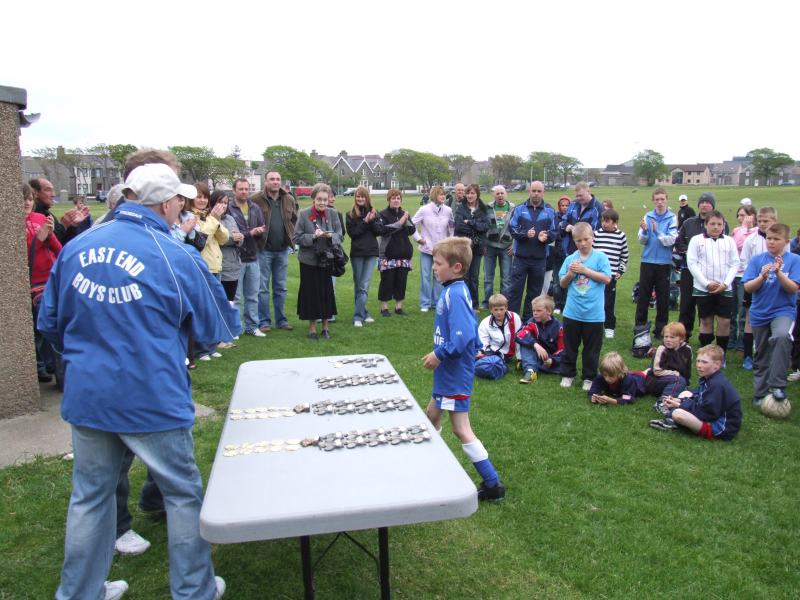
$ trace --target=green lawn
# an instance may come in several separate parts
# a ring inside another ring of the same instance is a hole
[[[800,459],[797,414],[782,422],[765,419],[750,404],[752,383],[737,354],[729,352],[727,374],[743,396],[744,425],[733,443],[711,443],[678,433],[652,430],[646,424],[654,416],[648,398],[626,407],[594,407],[578,389],[560,390],[557,376],[544,376],[534,385],[520,386],[514,373],[497,382],[476,381],[471,421],[509,489],[505,502],[483,505],[468,519],[395,528],[390,533],[392,586],[395,598],[797,598],[800,583],[796,561],[800,546]],[[296,321],[294,332],[271,332],[265,340],[245,337],[221,359],[199,365],[193,376],[196,400],[225,413],[239,363],[250,360],[369,352],[387,355],[421,405],[428,403],[432,376],[421,367],[421,357],[431,348],[433,315],[416,311],[419,281],[416,268],[408,281],[408,318],[393,316],[359,330],[350,326],[353,302],[350,271],[338,283],[339,322],[332,326],[333,340],[314,342],[305,339],[305,325]],[[0,550],[8,561],[0,572],[0,599],[53,597],[63,556],[63,528],[70,490],[70,463],[54,458],[0,471]],[[296,598],[303,596],[297,540],[214,546],[215,570],[227,580],[231,599]],[[628,358],[633,315],[630,291],[638,276],[639,248],[634,236],[642,214],[651,208],[650,189],[596,188],[597,198],[613,200],[633,253],[628,273],[619,284],[617,339],[604,341],[603,351],[616,350]],[[165,526],[134,512],[134,528],[154,543],[145,556],[115,559],[110,578],[125,578],[132,586],[126,598],[145,599],[168,597]],[[317,574],[318,598],[369,598],[378,595],[373,564],[346,543],[328,555]],[[757,206],[773,205],[794,231],[800,222],[800,188],[714,188],[718,207],[732,223],[739,198],[749,195]],[[219,417],[202,422],[195,430],[196,454],[205,477],[209,472],[223,423]],[[294,314],[298,281],[297,260],[291,259],[288,312]],[[478,478],[446,425],[444,436],[470,476]],[[670,188],[670,205],[676,209],[678,193],[688,193],[692,207],[703,188]],[[132,489],[137,490],[144,473],[138,462],[132,471]],[[376,548],[374,531],[356,532],[356,538]],[[377,274],[371,290],[370,309],[377,314]],[[319,553],[331,536],[314,537],[313,548]],[[648,361],[630,359],[630,368],[645,368]],[[412,211],[419,205],[416,197],[407,198],[406,207]],[[337,208],[344,211],[352,200],[340,197]],[[545,198],[553,205],[559,194],[548,191]]]

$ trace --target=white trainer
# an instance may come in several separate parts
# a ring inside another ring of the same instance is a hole
[[[362,321],[358,320],[356,320],[353,322],[353,326],[357,328],[359,328],[363,327],[363,325]]]
[[[605,329],[604,334],[605,332],[605,338],[608,339],[613,339],[615,336],[615,330],[613,329]]]
[[[117,539],[115,543],[115,550],[122,555],[133,556],[142,554],[151,546],[150,542],[145,539],[131,529],[130,529]]]
[[[207,354],[202,356],[197,360],[204,361],[209,361],[211,360],[211,356]]]
[[[221,358],[223,355],[220,353],[216,351],[214,351],[210,356],[213,358]]]
[[[588,392],[591,388],[592,384],[592,380],[584,380],[582,386],[582,390]]]
[[[117,580],[115,581],[106,581],[104,584],[104,600],[119,600],[125,594],[129,587],[127,583],[123,580]]]
[[[226,590],[226,584],[223,578],[219,576],[215,576],[216,587],[216,591],[215,600],[219,600],[224,594]]]
[[[374,323],[375,321],[375,319],[370,316],[367,316],[364,322],[368,324],[370,323]]]
[[[248,334],[253,336],[256,337],[266,337],[266,334],[259,330],[260,329],[255,329],[253,330],[248,332]]]
[[[564,388],[568,388],[572,386],[574,378],[568,377],[562,377],[560,384],[560,387]]]
[[[791,373],[787,376],[787,380],[791,382],[795,382],[800,381],[800,369],[798,369]]]
[[[424,313],[429,311],[429,308],[425,307],[421,307],[423,308],[420,308],[420,312],[422,312]]]

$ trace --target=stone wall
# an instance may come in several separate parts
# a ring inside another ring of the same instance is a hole
[[[19,138],[19,105],[12,102],[7,94],[0,93],[0,211],[5,217],[6,224],[0,236],[0,271],[2,278],[0,289],[0,303],[2,307],[0,327],[0,420],[35,411],[40,409],[39,385],[37,379],[25,237],[24,216],[20,186],[22,177]],[[0,88],[1,92],[11,88]]]

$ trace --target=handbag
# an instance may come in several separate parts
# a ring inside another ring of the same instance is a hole
[[[208,235],[198,230],[194,230],[195,237],[191,238],[187,235],[185,239],[185,243],[191,245],[200,252],[202,252],[206,245]]]
[[[332,265],[332,273],[334,277],[340,277],[346,273],[346,266],[349,261],[349,257],[341,246],[342,245],[334,245],[332,249],[333,258]]]

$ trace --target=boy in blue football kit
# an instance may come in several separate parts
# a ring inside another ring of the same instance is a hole
[[[441,420],[443,412],[449,412],[453,432],[461,441],[463,450],[483,479],[478,491],[478,500],[501,500],[505,495],[505,489],[483,445],[471,429],[468,413],[474,378],[475,362],[474,358],[479,348],[477,329],[470,293],[463,279],[472,261],[471,240],[461,237],[448,237],[438,242],[433,248],[433,267],[434,275],[444,288],[437,302],[434,324],[434,350],[424,357],[423,366],[434,371],[432,398],[426,410],[426,414],[437,431],[441,431]]]
[[[756,351],[753,371],[755,392],[753,403],[758,406],[769,392],[778,402],[786,400],[787,371],[791,362],[793,322],[796,316],[796,295],[800,285],[800,257],[785,250],[790,234],[788,226],[781,224],[773,224],[766,230],[766,241],[767,251],[752,257],[742,277],[745,291],[752,295],[750,310],[750,322],[753,332]]]

